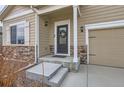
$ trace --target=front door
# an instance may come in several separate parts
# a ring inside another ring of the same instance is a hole
[[[56,44],[57,46],[57,51],[56,49],[58,55],[59,54],[68,54],[68,24],[64,24],[66,25],[58,25],[57,28],[57,34],[56,32],[57,36]]]

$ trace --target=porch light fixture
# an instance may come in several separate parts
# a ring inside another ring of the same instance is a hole
[[[82,31],[83,33],[84,28],[82,25],[80,28],[81,33]]]
[[[48,26],[48,21],[45,21],[44,27],[45,25],[45,27]]]

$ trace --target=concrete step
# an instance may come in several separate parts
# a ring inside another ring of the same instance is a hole
[[[49,78],[48,85],[50,85],[52,87],[59,87],[64,79],[68,72],[68,68],[65,68],[61,67],[55,75],[50,79]]]
[[[44,82],[48,82],[48,80],[54,76],[62,66],[61,64],[50,63],[44,62],[42,67],[42,63],[39,64],[27,70],[26,71],[26,77],[30,79],[35,80],[41,81],[43,76],[44,78],[43,77]],[[43,68],[42,68],[44,65],[44,77],[43,74]]]
[[[62,64],[63,67],[68,68],[69,68],[70,64],[70,62],[66,62],[62,61],[63,62],[58,61],[60,62],[56,61],[50,60],[52,61],[45,61],[49,63]],[[40,60],[40,62],[44,62],[42,61]]]

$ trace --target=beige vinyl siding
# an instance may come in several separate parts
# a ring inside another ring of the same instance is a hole
[[[12,19],[4,21],[3,22],[3,31],[4,29],[3,34],[3,45],[6,45],[4,46],[9,45],[5,42],[7,42],[7,38],[6,40],[7,36],[6,38],[7,34],[7,31],[10,31],[10,29],[9,25],[15,23],[23,21],[29,22],[29,44],[30,46],[34,46],[35,44],[35,15],[36,14],[32,13],[30,14],[29,14],[22,16]],[[20,6],[16,7],[18,6],[16,6],[15,9],[17,10],[20,9],[18,7]],[[16,8],[17,7],[17,8],[17,9]]]
[[[124,6],[120,5],[121,6],[117,5],[107,5],[109,6],[105,5],[107,6],[103,5],[86,5],[82,6],[82,4],[80,7],[81,17],[78,17],[78,28],[79,30],[81,25],[82,26],[86,24],[97,23],[101,22],[105,22],[119,20],[124,20],[124,11],[123,13],[124,9]],[[85,45],[85,32],[81,33],[82,32],[78,31],[78,43],[82,45]]]
[[[19,5],[15,5],[17,6],[13,7],[9,14],[8,13],[7,17],[15,15],[19,13],[24,12],[31,9],[30,8],[29,6]]]
[[[97,30],[89,31],[89,37],[96,37],[94,38],[89,38],[89,46],[90,60],[90,64],[95,64],[104,65],[111,66],[120,67],[124,67],[124,59],[123,61],[124,53],[124,43],[121,42],[124,42],[124,28],[118,28],[116,29],[111,29]]]
[[[47,26],[46,28],[45,25],[44,27],[45,21],[48,20],[41,17],[40,18],[40,33],[39,31],[40,35],[39,40],[39,45],[40,49],[39,47],[40,58],[42,56],[44,56],[50,53],[49,46],[49,33],[48,35],[49,31]]]
[[[80,8],[81,12],[81,16],[82,22],[86,24],[89,23],[103,22],[116,20],[120,20],[124,18],[123,14],[124,16],[123,10],[124,12],[124,6],[99,6],[95,5],[97,6],[93,5],[95,6],[81,6]]]

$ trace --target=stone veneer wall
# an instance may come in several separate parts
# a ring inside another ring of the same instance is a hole
[[[78,46],[78,55],[80,58],[81,63],[83,60],[83,58],[86,54],[86,49],[87,51],[86,46]],[[54,46],[52,45],[50,45],[50,54],[54,54]],[[73,55],[73,46],[70,46],[70,53],[72,57]]]
[[[2,48],[2,52],[3,56],[5,56],[8,60],[12,60],[22,62],[28,62],[29,64],[34,62],[35,58],[35,47],[33,46],[3,46]]]

